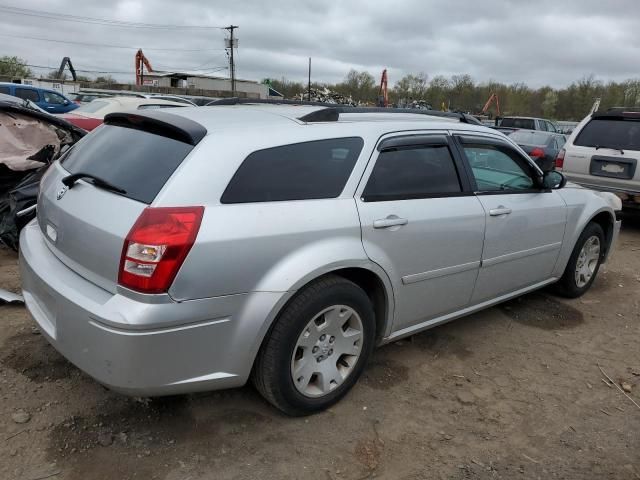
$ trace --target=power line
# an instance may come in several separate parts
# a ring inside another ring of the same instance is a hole
[[[131,74],[131,71],[108,71],[89,69],[85,68],[74,68],[78,72],[87,73],[110,74]],[[228,69],[228,66],[222,66],[218,67],[211,67],[210,69],[196,70],[192,70],[190,71],[197,72],[203,74],[208,72],[212,73]],[[29,64],[22,64],[22,65],[33,68],[52,70],[57,70],[58,67]],[[189,70],[191,69],[180,69],[172,68],[168,70],[180,71],[185,70]],[[12,63],[10,62],[4,61],[0,60],[0,63]]]
[[[76,42],[67,40],[51,39],[40,37],[36,37],[20,35],[0,34],[0,36],[4,37],[19,38],[33,40],[76,45],[91,47],[114,48],[132,50],[136,50],[139,48],[121,45],[98,44],[94,43]],[[221,51],[225,49],[217,49],[213,48],[205,49],[183,49],[169,48],[145,47],[144,50],[153,51],[164,51],[187,52]]]
[[[97,24],[107,26],[135,28],[164,29],[222,29],[224,27],[200,25],[169,25],[122,21],[113,19],[104,19],[74,15],[56,13],[38,10],[34,10],[4,5],[0,5],[0,10],[10,14],[52,19],[79,23],[92,24]]]

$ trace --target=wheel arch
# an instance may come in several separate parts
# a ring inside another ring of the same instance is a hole
[[[603,230],[605,234],[605,248],[602,249],[601,256],[603,260],[607,257],[613,237],[615,221],[616,221],[614,214],[607,210],[603,210],[592,216],[583,226],[581,232],[585,229],[588,224],[593,222],[599,225]]]
[[[389,332],[391,327],[395,305],[393,291],[390,280],[384,270],[375,263],[357,262],[353,264],[335,265],[331,268],[323,268],[310,273],[296,283],[295,288],[289,291],[281,297],[281,301],[276,303],[266,319],[264,327],[256,341],[256,346],[252,349],[251,370],[253,370],[258,353],[263,346],[278,318],[296,296],[297,292],[314,282],[328,275],[340,276],[351,281],[364,290],[371,300],[375,312],[376,334],[376,342],[379,343]]]

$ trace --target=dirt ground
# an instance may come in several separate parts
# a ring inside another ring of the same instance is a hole
[[[629,383],[633,400],[640,402],[640,216],[626,219],[615,256],[601,271],[591,291],[579,300],[562,300],[546,292],[534,293],[377,350],[362,379],[345,399],[329,411],[306,418],[287,418],[266,404],[252,388],[151,400],[131,399],[106,390],[61,357],[34,328],[23,306],[0,306],[0,479],[39,480],[147,479],[186,480],[211,479],[315,479],[324,480],[378,478],[387,479],[640,479],[640,411],[619,389],[606,383],[598,365],[617,383]],[[0,286],[16,291],[20,288],[16,257],[0,249]]]

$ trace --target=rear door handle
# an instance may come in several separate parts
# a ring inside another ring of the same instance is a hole
[[[398,217],[394,215],[391,215],[387,217],[388,218],[375,220],[373,223],[373,227],[376,229],[387,228],[397,226],[402,226],[408,224],[408,219]]]
[[[512,209],[505,207],[501,205],[496,208],[489,211],[490,216],[495,216],[506,215],[512,213]]]

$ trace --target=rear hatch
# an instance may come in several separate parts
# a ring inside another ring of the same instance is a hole
[[[638,164],[640,160],[640,113],[620,111],[594,115],[577,134],[573,141],[572,145],[567,145],[563,166],[563,170],[570,179],[586,185],[591,185],[629,192],[640,192],[640,168]]]
[[[47,173],[43,179],[38,202],[38,223],[50,249],[63,263],[91,282],[111,292],[116,292],[119,265],[125,238],[144,209],[151,203],[177,168],[206,133],[204,127],[183,117],[163,112],[149,111],[142,114],[112,114],[106,117],[105,124],[79,142],[58,162]],[[79,178],[70,187],[62,183],[63,179],[73,174]]]

